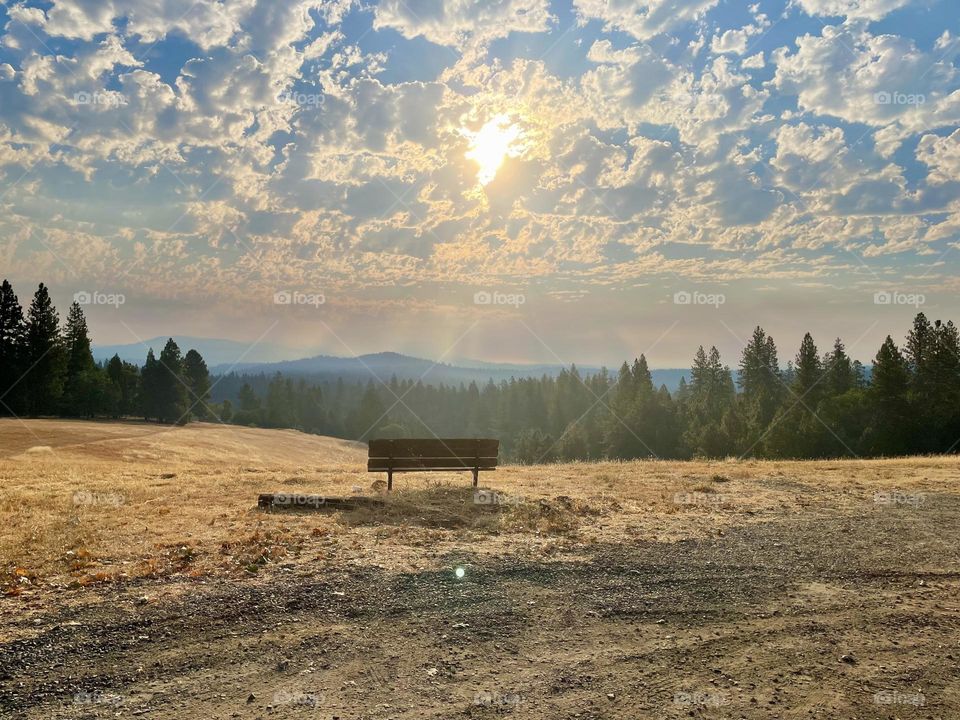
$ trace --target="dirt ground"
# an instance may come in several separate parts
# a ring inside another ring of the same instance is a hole
[[[194,425],[172,429],[143,424],[0,420],[0,718],[380,718],[830,718],[960,718],[960,457],[820,462],[633,462],[502,468],[480,477],[486,494],[475,496],[468,475],[401,475],[385,507],[345,512],[264,513],[255,507],[259,492],[306,492],[340,496],[372,493],[362,445],[290,432]]]

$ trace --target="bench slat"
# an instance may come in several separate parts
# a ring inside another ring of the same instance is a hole
[[[495,439],[461,439],[411,439],[389,440],[378,439],[369,441],[369,458],[384,458],[388,457],[399,458],[497,458],[499,448],[499,441]]]
[[[415,470],[420,469],[443,470],[469,470],[475,467],[481,470],[494,469],[497,465],[497,458],[462,459],[460,460],[448,458],[369,458],[368,463],[368,472],[384,472],[390,470]]]

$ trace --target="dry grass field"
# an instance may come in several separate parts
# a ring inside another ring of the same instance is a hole
[[[255,505],[259,492],[375,495],[378,476],[365,473],[365,445],[297,433],[196,424],[172,429],[148,424],[0,420],[0,718],[493,718],[943,718],[960,718],[960,459],[952,457],[820,462],[637,462],[508,467],[481,476],[482,502],[476,502],[468,473],[400,475],[384,507],[342,512],[261,512]]]

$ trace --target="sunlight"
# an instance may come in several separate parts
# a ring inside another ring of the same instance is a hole
[[[506,157],[518,157],[524,149],[519,142],[524,136],[519,126],[511,123],[509,116],[501,113],[489,120],[477,133],[465,129],[461,131],[470,141],[470,150],[466,153],[466,157],[478,163],[479,167],[477,175],[479,183],[484,186],[493,180]]]

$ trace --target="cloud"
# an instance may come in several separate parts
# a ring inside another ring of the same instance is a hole
[[[809,15],[845,17],[849,19],[858,19],[877,20],[881,19],[893,11],[910,5],[915,0],[797,0],[800,7]]]
[[[928,181],[935,184],[954,183],[960,183],[960,130],[955,130],[951,135],[944,137],[933,135],[925,135],[920,139],[916,153],[917,159],[928,167],[930,171]]]
[[[756,54],[746,58],[741,63],[741,68],[746,69],[763,69],[766,65],[763,51]]]
[[[756,24],[747,25],[739,29],[731,29],[715,36],[711,42],[711,51],[715,53],[725,53],[741,55],[746,53],[749,46],[750,38],[761,34],[770,24],[766,17],[761,14]]]
[[[583,20],[600,19],[603,23],[606,30],[619,30],[630,34],[639,40],[647,40],[658,35],[674,30],[700,18],[710,9],[716,6],[719,0],[574,0],[574,5]]]
[[[143,4],[125,0],[68,3],[56,0],[40,9],[14,4],[0,43],[0,174],[5,184],[0,232],[12,240],[1,253],[18,274],[71,272],[42,244],[47,243],[81,276],[108,277],[120,268],[143,295],[244,299],[240,287],[269,298],[278,286],[335,288],[345,296],[362,294],[367,286],[403,288],[412,304],[431,302],[427,286],[458,276],[587,292],[596,287],[633,287],[663,277],[842,283],[863,270],[862,258],[893,274],[904,257],[919,257],[957,240],[960,215],[957,47],[947,32],[930,47],[930,34],[872,34],[868,21],[891,3],[844,3],[849,20],[822,28],[797,12],[779,19],[782,48],[752,51],[769,22],[761,15],[731,23],[714,0],[608,1],[385,2],[374,8],[352,2],[201,2],[191,13],[179,0]],[[524,151],[504,162],[491,184],[480,189],[464,132],[503,114],[523,133]],[[533,61],[562,37],[554,17],[579,17],[555,53]],[[159,47],[144,55],[144,44],[179,35],[187,50]],[[835,2],[804,0],[805,10],[827,14]],[[82,239],[88,250],[67,246],[71,237]],[[448,47],[438,51],[413,37]]]
[[[442,2],[409,2],[405,0],[384,0],[375,9],[374,29],[393,28],[409,39],[421,36],[434,43],[454,47],[458,47],[470,42],[485,43],[513,32],[542,32],[548,29],[551,19],[548,0],[486,0],[482,3],[471,0],[446,0]]]
[[[945,54],[922,52],[911,39],[891,35],[873,36],[861,26],[855,25],[825,26],[819,36],[805,35],[797,39],[797,51],[792,53],[784,47],[775,52],[776,75],[771,84],[784,94],[796,95],[801,109],[815,114],[835,117],[849,122],[864,123],[879,127],[894,125],[908,133],[960,123],[960,71],[952,64],[960,49],[956,47]]]

